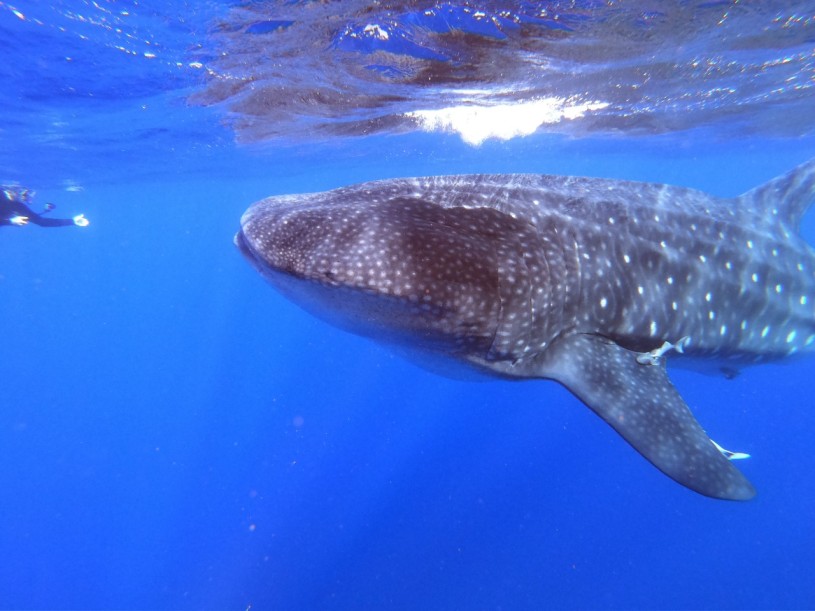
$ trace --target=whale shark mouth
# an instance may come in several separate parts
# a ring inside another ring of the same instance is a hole
[[[244,234],[243,230],[239,230],[234,236],[233,241],[243,256],[259,271],[263,271],[262,261],[252,248],[249,242]]]

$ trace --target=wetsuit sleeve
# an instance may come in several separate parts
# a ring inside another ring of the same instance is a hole
[[[36,213],[32,213],[29,217],[29,222],[44,227],[53,227],[75,225],[73,219],[65,219],[45,217]]]

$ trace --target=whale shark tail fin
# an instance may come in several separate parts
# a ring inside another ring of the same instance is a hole
[[[747,203],[755,209],[765,211],[768,219],[780,222],[788,231],[798,233],[801,219],[809,207],[815,200],[815,157],[802,164],[785,174],[777,177],[741,195],[739,199]]]

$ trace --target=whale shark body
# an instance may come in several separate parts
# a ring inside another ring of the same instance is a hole
[[[553,379],[563,384],[666,475],[703,495],[745,501],[756,491],[729,459],[747,456],[725,450],[709,438],[667,376],[666,361],[706,358],[737,366],[809,351],[815,342],[815,253],[798,235],[800,218],[815,198],[815,159],[737,198],[720,199],[695,190],[673,186],[591,178],[542,175],[466,175],[382,180],[320,193],[277,196],[258,201],[245,212],[235,241],[243,253],[280,292],[312,313],[350,331],[406,347],[424,363],[444,359],[499,377]]]

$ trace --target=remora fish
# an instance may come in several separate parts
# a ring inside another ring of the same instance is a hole
[[[243,216],[236,242],[243,253],[278,290],[307,310],[349,331],[413,348],[421,357],[445,357],[499,377],[552,379],[562,383],[666,475],[701,494],[724,499],[750,499],[756,491],[728,459],[746,456],[724,450],[708,437],[666,375],[666,356],[724,359],[732,365],[774,359],[810,349],[815,341],[815,261],[813,250],[798,236],[799,220],[815,196],[815,159],[735,199],[719,199],[695,190],[673,186],[591,178],[538,175],[467,175],[383,180],[321,193],[269,197],[252,205]]]

